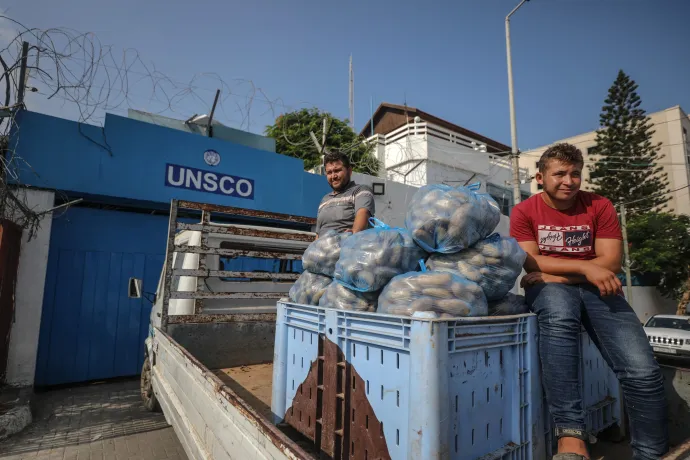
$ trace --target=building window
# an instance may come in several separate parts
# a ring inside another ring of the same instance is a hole
[[[586,148],[586,154],[589,155],[597,155],[597,152],[598,148],[595,144],[595,146],[593,146]]]

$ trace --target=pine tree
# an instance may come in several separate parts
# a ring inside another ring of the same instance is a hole
[[[590,176],[595,192],[608,198],[616,204],[633,202],[626,206],[628,213],[632,215],[651,210],[662,210],[669,199],[667,175],[658,162],[664,157],[660,153],[660,144],[652,145],[653,125],[644,110],[640,108],[641,100],[636,91],[639,86],[621,70],[609,91],[600,116],[600,128],[597,132],[596,141],[596,163],[590,167]]]

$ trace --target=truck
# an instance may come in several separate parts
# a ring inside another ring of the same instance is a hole
[[[350,428],[334,433],[342,441],[337,449],[332,434],[327,434],[321,420],[302,420],[302,413],[290,417],[293,423],[286,423],[285,413],[275,413],[276,401],[272,401],[274,374],[281,372],[272,366],[280,357],[276,345],[277,305],[288,306],[287,293],[301,271],[301,255],[316,236],[311,230],[315,222],[312,218],[185,201],[172,200],[171,204],[165,261],[155,293],[142,292],[141,280],[131,278],[128,288],[131,298],[153,294],[148,337],[145,342],[145,358],[141,373],[141,398],[146,410],[161,411],[174,429],[190,459],[245,459],[392,458],[385,450],[377,454],[342,443],[351,431],[361,430],[364,423],[369,431],[370,416],[356,418],[354,408],[363,406],[353,400],[351,406]],[[510,442],[481,458],[544,458],[548,448],[528,453]],[[451,453],[450,445],[432,454],[407,458],[475,458]],[[612,444],[605,458],[625,459],[629,449],[626,445]],[[690,450],[690,443],[684,443],[667,459],[684,458]],[[609,401],[599,411],[609,411],[622,401]],[[542,438],[530,446],[549,445],[554,440]],[[548,427],[548,413],[543,413],[543,420],[533,426]],[[315,395],[313,403],[320,407],[325,404]],[[348,363],[338,361],[345,375]],[[550,437],[548,429],[536,436]],[[319,348],[324,334],[318,332]],[[344,400],[343,390],[335,396]],[[374,435],[368,445],[377,444]],[[319,384],[312,386],[318,392]]]

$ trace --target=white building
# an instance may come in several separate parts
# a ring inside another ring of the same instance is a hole
[[[503,214],[508,215],[513,203],[511,183],[512,175],[510,161],[507,156],[510,150],[508,146],[412,107],[382,103],[361,132],[369,141],[375,143],[375,153],[382,167],[378,175],[389,180],[415,186],[442,183],[455,186],[481,182],[481,190],[493,196],[502,208]],[[530,195],[530,183],[521,186],[524,198]],[[526,168],[520,172],[523,177],[528,177],[528,172]]]
[[[663,157],[659,162],[663,166],[668,178],[669,184],[668,188],[673,191],[668,205],[670,209],[677,213],[690,215],[690,140],[687,135],[690,130],[690,118],[679,105],[648,115],[652,121],[654,133],[652,137],[652,144],[661,144],[660,152]],[[590,180],[590,167],[595,163],[596,131],[591,131],[586,133],[553,142],[555,143],[566,142],[575,145],[582,151],[585,163],[585,167],[583,171],[583,189],[587,190],[593,188]],[[537,162],[541,155],[551,145],[547,145],[521,153],[520,160],[521,168],[526,168],[529,172],[528,178],[530,182],[532,193],[537,193],[540,188],[533,178],[537,170]],[[625,169],[623,164],[620,169]]]

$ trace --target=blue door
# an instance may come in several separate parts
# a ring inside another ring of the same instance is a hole
[[[73,208],[53,218],[38,351],[35,384],[40,386],[80,382],[98,379],[137,375],[140,371],[144,355],[144,341],[147,335],[151,302],[146,299],[128,299],[127,284],[130,277],[143,278],[143,292],[155,293],[164,258],[168,220],[166,216],[82,208]]]

